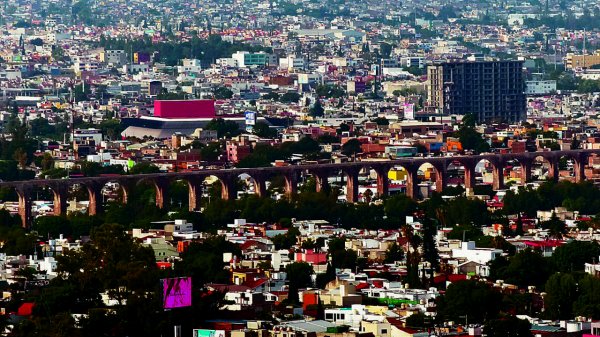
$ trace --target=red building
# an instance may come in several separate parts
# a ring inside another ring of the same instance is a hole
[[[306,262],[310,264],[323,264],[327,263],[327,255],[326,253],[316,252],[314,250],[310,249],[306,249],[301,252],[296,252],[295,255],[295,261],[298,262]]]
[[[511,149],[512,153],[522,153],[526,152],[526,146],[527,144],[525,140],[509,140],[508,143],[508,145]]]

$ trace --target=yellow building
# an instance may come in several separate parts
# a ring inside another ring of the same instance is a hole
[[[568,53],[565,60],[565,64],[567,69],[583,68],[589,68],[596,65],[600,65],[600,50],[596,50],[596,52],[592,55],[576,55],[572,53]]]
[[[388,178],[391,180],[406,180],[407,174],[406,170],[404,168],[400,168],[398,169],[393,169],[388,172]]]

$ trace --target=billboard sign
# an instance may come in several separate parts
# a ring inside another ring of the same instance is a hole
[[[193,337],[225,337],[225,331],[223,330],[219,330],[199,329],[194,329],[193,332]]]
[[[191,306],[192,298],[192,281],[191,277],[182,277],[178,278],[168,278],[162,280],[163,284],[163,309],[169,309],[183,307],[187,307]]]
[[[250,111],[246,111],[245,114],[245,124],[248,126],[254,126],[256,122],[256,112]]]

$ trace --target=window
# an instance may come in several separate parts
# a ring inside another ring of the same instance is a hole
[[[381,334],[387,334],[387,329],[381,329]]]

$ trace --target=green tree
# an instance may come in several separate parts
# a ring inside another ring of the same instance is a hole
[[[354,155],[362,152],[361,142],[357,139],[353,138],[343,144],[342,147],[341,151],[344,155],[348,156],[352,156]]]
[[[201,159],[204,161],[215,161],[219,159],[219,158],[223,153],[222,144],[219,142],[211,142],[206,145],[201,147],[200,150]]]
[[[230,137],[235,136],[240,134],[239,125],[233,121],[225,120],[221,118],[214,118],[204,127],[208,130],[213,130],[217,131],[217,136],[220,138],[225,137]]]
[[[119,319],[103,322],[111,325],[107,330],[120,331],[128,335],[134,335],[138,333],[149,334],[156,329],[157,325],[148,326],[147,324],[140,326],[138,322],[132,319],[132,315],[149,318],[156,323],[161,303],[157,286],[159,280],[153,252],[135,242],[128,236],[123,227],[112,224],[105,224],[92,231],[91,242],[84,245],[78,251],[68,251],[57,257],[58,265],[57,269],[58,275],[39,295],[33,319],[39,321],[35,328],[37,334],[46,333],[55,329],[58,321],[63,322],[62,330],[74,328],[74,320],[63,320],[61,316],[70,317],[70,312],[85,312],[102,306],[100,294],[105,293],[119,304],[111,309]]]
[[[54,166],[54,160],[51,154],[47,152],[45,152],[42,158],[41,162],[41,166],[42,170],[46,171],[52,169]]]
[[[565,233],[566,235],[566,223],[558,218],[554,212],[553,211],[552,216],[549,220],[548,220],[541,223],[541,228],[549,230],[549,234],[550,236],[558,239],[562,238]]]
[[[297,239],[300,234],[299,230],[295,227],[291,227],[285,234],[279,234],[273,237],[272,241],[276,249],[280,250],[281,249],[289,249],[297,243]]]
[[[587,80],[583,79],[582,81],[581,79],[577,88],[577,92],[582,93],[587,93],[600,92],[600,80]]]
[[[397,261],[402,261],[404,258],[404,252],[402,248],[395,242],[388,247],[388,248],[385,253],[384,263],[393,263]]]
[[[600,256],[600,245],[594,241],[579,241],[575,240],[556,248],[552,255],[551,259],[557,270],[562,272],[579,271],[583,271],[585,263],[591,263]]]
[[[316,90],[316,94],[320,97],[329,98],[337,98],[344,97],[345,93],[344,89],[339,86],[323,85],[318,85],[315,90]]]
[[[221,86],[214,89],[213,92],[215,99],[231,99],[233,96],[233,91],[225,87]]]
[[[223,254],[230,253],[235,256],[240,257],[241,253],[239,246],[226,240],[223,236],[212,236],[207,238],[202,243],[192,243],[188,248],[181,256],[182,260],[176,264],[176,271],[182,275],[192,276],[193,280],[193,285],[200,286],[210,282],[223,283],[229,282],[229,272],[224,269]]]
[[[274,91],[272,91],[262,96],[263,99],[278,100],[280,95],[276,92]]]
[[[333,268],[345,269],[349,269],[354,270],[357,264],[358,256],[355,250],[349,249],[339,249],[332,251],[330,251],[332,263]]]
[[[294,262],[286,266],[286,270],[287,278],[289,286],[288,294],[288,300],[292,303],[299,303],[299,296],[298,291],[300,289],[308,287],[312,285],[312,280],[311,276],[314,272],[311,265],[307,263],[303,262]]]
[[[317,141],[322,144],[326,144],[339,143],[340,141],[341,140],[337,137],[329,134],[325,134],[318,137]]]
[[[484,334],[489,337],[531,337],[532,333],[530,330],[531,324],[526,320],[521,320],[516,317],[512,316],[508,316],[503,318],[490,320],[485,323],[483,331]]]
[[[24,149],[22,148],[17,148],[14,153],[13,155],[13,159],[18,163],[20,168],[23,169],[25,168],[28,161],[28,156]]]
[[[284,160],[288,158],[289,154],[279,149],[268,144],[257,144],[254,148],[251,154],[239,161],[236,167],[262,167],[271,166],[271,163],[277,160]]]
[[[423,219],[423,241],[422,245],[423,255],[424,260],[430,263],[431,266],[434,270],[439,268],[439,255],[437,247],[435,240],[435,236],[437,235],[437,227],[434,221],[429,218]]]
[[[30,44],[37,46],[43,46],[44,42],[41,38],[34,38],[29,41]]]
[[[416,329],[421,329],[425,328],[430,324],[427,324],[428,317],[423,313],[419,311],[419,312],[411,314],[411,315],[406,318],[406,327]]]
[[[69,221],[65,217],[53,216],[43,216],[35,219],[33,226],[33,229],[37,231],[40,235],[50,237],[57,237],[61,234],[68,236],[72,235],[72,230]]]
[[[319,143],[309,136],[306,136],[301,138],[298,142],[287,142],[282,145],[281,149],[286,152],[290,154],[304,154],[320,152],[321,150]]]
[[[514,255],[516,249],[515,246],[510,243],[504,238],[501,236],[482,236],[476,239],[476,247],[483,248],[490,248],[501,249],[505,252],[509,253],[509,255]]]
[[[324,116],[324,109],[319,99],[317,99],[313,106],[312,106],[310,110],[310,114],[313,118],[320,117]]]
[[[316,284],[317,288],[322,289],[324,289],[328,283],[336,279],[336,274],[335,269],[331,264],[327,264],[327,268],[325,273],[320,273],[316,275]]]
[[[120,139],[121,132],[124,130],[123,126],[118,119],[111,118],[104,120],[98,125],[101,130],[102,134],[106,136],[109,140],[113,140]]]
[[[572,275],[563,273],[555,273],[547,280],[545,287],[546,296],[544,298],[544,302],[546,309],[544,313],[549,319],[569,319],[573,317],[573,306],[577,293],[577,285],[575,280]]]
[[[13,160],[0,160],[0,179],[1,179],[5,181],[11,181],[18,180],[19,178],[18,170],[17,166],[17,162]]]
[[[471,150],[476,153],[489,152],[490,148],[489,144],[483,139],[482,135],[473,128],[469,127],[463,125],[455,134],[458,138],[464,150]]]
[[[65,61],[67,57],[66,56],[64,50],[61,46],[53,46],[52,49],[51,55],[54,60],[57,61],[62,62],[60,61]]]
[[[457,225],[467,225],[471,224],[476,227],[480,227],[491,224],[491,218],[485,202],[478,199],[472,199],[464,196],[460,196],[449,201],[442,207],[442,211],[445,223],[450,226]]]
[[[506,281],[507,283],[514,284],[522,288],[525,288],[532,285],[539,287],[543,286],[550,274],[550,267],[548,261],[538,252],[529,249],[527,249],[518,253],[509,260],[508,264],[502,264],[500,259],[497,263],[492,263],[490,273],[499,279]]]
[[[500,303],[502,297],[500,293],[491,288],[486,283],[474,280],[453,282],[447,289],[445,295],[438,300],[438,304],[439,312],[444,320],[449,320],[461,322],[466,320],[470,323],[482,323],[488,320],[494,319],[498,316]]]
[[[579,295],[573,306],[575,315],[588,317],[595,320],[600,319],[600,280],[598,277],[590,275],[586,275],[578,281]]]
[[[393,223],[398,227],[406,223],[406,216],[411,215],[416,211],[417,207],[417,203],[413,199],[409,197],[404,194],[398,194],[392,196],[388,198],[384,201],[384,207],[385,213],[389,220]]]
[[[160,169],[155,165],[149,162],[140,162],[142,163],[138,163],[132,167],[129,171],[129,173],[133,175],[140,174],[159,173]]]
[[[296,103],[298,102],[300,98],[300,94],[299,94],[295,92],[287,92],[285,93],[279,97],[280,102],[285,103]]]
[[[258,121],[253,127],[253,131],[258,137],[265,138],[275,138],[277,135],[277,130],[270,127],[267,123]]]
[[[517,194],[513,190],[508,190],[503,200],[503,209],[506,214],[518,214],[523,213],[530,217],[535,217],[538,210],[542,209],[542,201],[537,191],[530,187],[526,188],[520,187]]]

